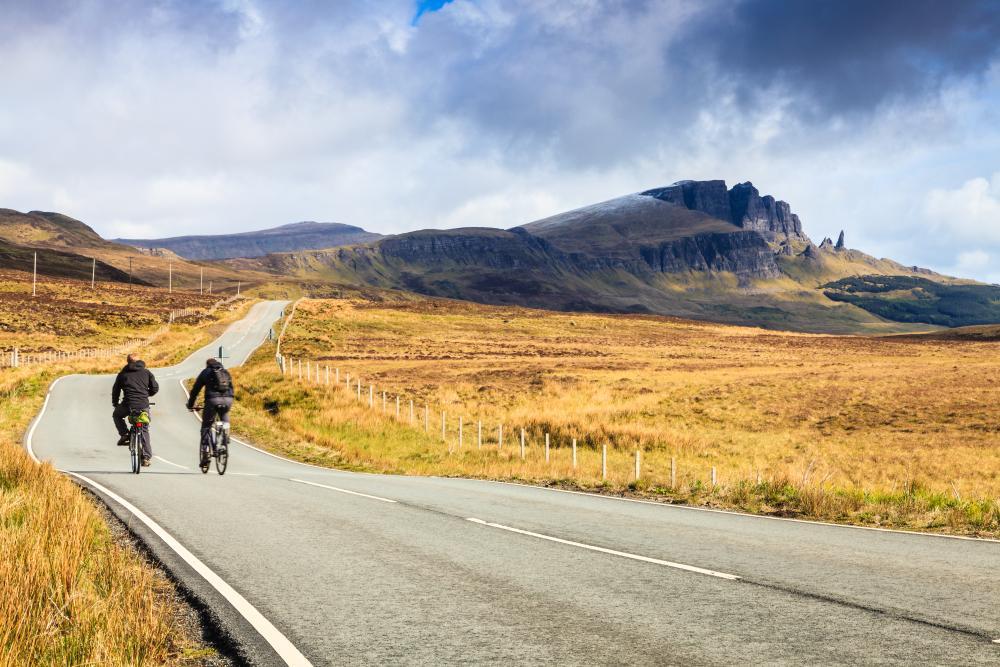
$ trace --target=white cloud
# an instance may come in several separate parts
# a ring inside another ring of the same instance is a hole
[[[388,234],[428,226],[509,226],[685,177],[753,181],[761,190],[791,202],[813,237],[833,236],[844,228],[850,246],[902,261],[987,277],[991,268],[969,252],[1000,257],[999,179],[974,178],[994,171],[1000,148],[1000,65],[980,79],[956,77],[939,95],[887,103],[868,117],[803,118],[798,92],[775,78],[752,82],[760,98],[741,98],[727,70],[716,71],[694,52],[689,62],[672,61],[666,50],[694,18],[717,9],[699,2],[603,3],[596,0],[486,0],[453,3],[411,28],[412,1],[368,3],[279,3],[260,0],[225,0],[193,10],[185,3],[107,5],[94,0],[62,14],[14,26],[0,46],[0,207],[59,210],[85,221],[107,236],[159,236],[258,229],[304,219],[343,221]]]
[[[989,253],[981,250],[974,250],[973,251],[961,252],[958,256],[957,266],[961,272],[968,273],[977,272],[990,266],[991,257]]]
[[[926,213],[936,232],[949,234],[963,240],[972,240],[987,243],[1000,244],[1000,171],[993,174],[992,179],[980,177],[969,180],[956,189],[935,188],[928,194],[925,207]]]

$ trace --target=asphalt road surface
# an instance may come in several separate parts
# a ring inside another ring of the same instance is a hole
[[[356,474],[293,463],[234,443],[226,476],[197,470],[198,423],[185,410],[181,379],[195,375],[221,343],[235,366],[263,340],[284,303],[261,303],[215,343],[178,366],[155,371],[162,387],[153,412],[154,464],[137,476],[130,474],[127,448],[117,448],[111,420],[111,376],[70,376],[56,383],[28,442],[33,451],[97,491],[214,616],[248,661],[264,664],[373,664],[518,663],[597,664],[1000,664],[1000,543],[824,525],[675,507],[483,481]]]

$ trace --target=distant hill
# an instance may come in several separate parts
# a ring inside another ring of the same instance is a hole
[[[34,267],[36,252],[40,274],[87,281],[93,276],[97,281],[128,282],[128,274],[102,261],[95,261],[88,257],[75,253],[47,248],[34,248],[0,241],[0,267],[22,271],[31,273]],[[137,284],[147,284],[143,279],[134,276],[133,281]]]
[[[12,244],[34,247],[51,247],[56,248],[85,247],[104,248],[113,247],[116,245],[105,240],[91,228],[79,220],[57,213],[37,211],[23,213],[10,209],[0,208],[0,238]]]
[[[684,181],[668,186],[632,194],[508,229],[478,228],[416,231],[352,247],[275,254],[234,264],[307,279],[405,289],[425,294],[496,304],[512,304],[549,309],[659,314],[813,332],[871,333],[931,330],[938,320],[914,318],[898,320],[827,295],[822,286],[842,278],[866,275],[916,276],[946,285],[956,280],[848,248],[843,237],[814,245],[788,203],[762,194],[748,181],[728,189],[724,181]]]
[[[94,267],[97,280],[128,281],[130,270],[133,283],[166,287],[172,279],[175,288],[193,290],[207,289],[211,286],[214,291],[234,290],[239,282],[248,282],[263,277],[253,273],[238,272],[228,266],[198,265],[167,252],[152,252],[105,240],[85,223],[63,214],[38,211],[23,213],[9,209],[0,209],[0,267],[31,271],[34,261],[34,253],[38,253],[38,271],[40,275],[88,279]]]
[[[339,223],[299,222],[264,230],[231,234],[172,237],[160,239],[115,239],[119,243],[139,248],[171,251],[181,257],[194,260],[203,260],[259,257],[270,253],[329,248],[373,241],[382,237],[358,227]]]

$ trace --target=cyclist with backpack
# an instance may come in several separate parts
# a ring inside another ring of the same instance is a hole
[[[205,391],[204,409],[202,413],[201,434],[202,447],[208,444],[216,413],[223,422],[228,424],[230,419],[230,411],[234,398],[233,380],[230,374],[216,358],[209,358],[206,362],[206,367],[198,376],[190,394],[187,404],[187,410],[194,410],[196,400],[203,387]]]
[[[129,354],[125,365],[116,377],[112,390],[113,418],[119,437],[118,446],[127,446],[129,442],[129,432],[124,421],[134,413],[146,413],[147,419],[150,408],[149,398],[158,392],[159,387],[154,376],[146,367],[145,363],[133,354]],[[149,428],[143,430],[142,457],[142,466],[149,466],[152,455]]]

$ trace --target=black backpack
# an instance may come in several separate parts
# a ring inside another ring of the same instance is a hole
[[[228,393],[232,388],[232,379],[230,373],[225,368],[221,367],[213,367],[209,380],[209,384],[212,390],[219,393]]]

